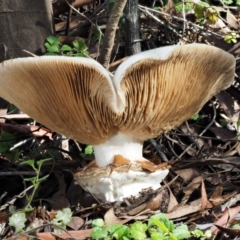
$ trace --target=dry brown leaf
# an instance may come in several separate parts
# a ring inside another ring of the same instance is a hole
[[[240,144],[239,142],[236,146],[236,148],[235,148],[239,156],[240,156]]]
[[[52,235],[56,236],[61,239],[67,239],[82,240],[86,240],[84,239],[89,238],[91,233],[92,233],[93,229],[85,229],[87,230],[71,231],[64,232],[60,234],[52,233]]]
[[[167,212],[171,212],[173,208],[174,209],[178,204],[178,203],[175,196],[173,194],[170,188],[168,189],[169,191],[169,202]]]
[[[201,211],[203,211],[207,208],[208,204],[208,199],[206,190],[205,185],[203,180],[202,179],[201,188],[201,192],[202,202]]]
[[[162,202],[163,192],[162,190],[161,192],[157,194],[157,196],[148,203],[146,205],[145,209],[149,209],[153,211],[158,210],[159,210]]]
[[[212,196],[209,198],[209,202],[214,206],[216,206],[220,205],[224,203],[229,199],[237,194],[237,191],[231,192],[227,194],[223,195],[222,195],[221,191],[222,193],[222,188],[221,186],[217,186],[217,187],[214,192]]]
[[[66,225],[72,229],[77,231],[82,225],[83,227],[84,221],[82,218],[75,216],[74,215],[71,219],[71,221]]]
[[[186,215],[200,211],[201,211],[201,199],[199,199],[194,201],[189,204],[182,206],[179,205],[171,211],[173,212],[167,213],[167,217],[170,219],[174,219],[186,216]]]
[[[165,12],[170,14],[171,15],[176,15],[176,11],[175,4],[172,0],[168,0],[164,10]]]
[[[111,208],[105,213],[104,217],[104,221],[106,225],[116,224],[118,223],[122,223],[123,220],[122,220],[115,215],[113,208]]]
[[[240,206],[236,206],[236,207],[228,209],[225,210],[222,215],[217,221],[215,224],[219,226],[225,226],[230,222],[231,222],[232,218],[233,220],[234,218],[240,211]],[[216,233],[220,230],[215,226],[212,226],[210,230],[214,233]]]
[[[239,26],[238,21],[235,16],[231,13],[229,9],[227,9],[227,13],[226,18],[227,23],[232,27],[236,29],[239,29]]]
[[[143,215],[145,214],[154,213],[149,209],[147,209],[141,212],[135,216],[131,216],[125,215],[126,216],[121,216],[121,219],[116,216],[114,212],[113,208],[111,208],[105,213],[104,217],[104,221],[106,225],[117,224],[124,224],[134,219],[135,220],[144,220],[149,218],[149,215]]]
[[[52,132],[48,129],[41,127],[40,129],[39,126],[29,126],[30,129],[33,135],[33,136],[38,137],[42,137],[46,136],[47,137],[51,140],[53,140],[52,136]]]
[[[194,178],[190,184],[188,184],[184,189],[183,187],[183,192],[185,195],[182,200],[181,205],[184,205],[186,203],[193,192],[194,191],[200,187],[198,186],[200,186],[203,179],[203,177],[201,176],[196,177],[195,180]]]
[[[181,177],[184,181],[184,182],[188,182],[197,177],[200,176],[200,173],[196,170],[192,168],[186,168],[188,169],[184,169],[176,170],[175,173]]]

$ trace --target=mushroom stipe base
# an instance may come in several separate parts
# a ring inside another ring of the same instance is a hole
[[[128,197],[133,196],[137,197],[143,189],[151,188],[155,190],[161,187],[160,183],[167,175],[169,171],[167,164],[162,164],[156,165],[148,161],[138,161],[132,162],[125,158],[120,155],[114,155],[114,162],[105,167],[99,168],[94,160],[83,170],[74,174],[75,182],[77,184],[79,184],[87,191],[94,193],[94,196],[99,199],[110,202],[122,200]]]

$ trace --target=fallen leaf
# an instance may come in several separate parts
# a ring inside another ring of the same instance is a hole
[[[238,21],[235,16],[231,13],[229,9],[227,9],[227,13],[226,18],[227,23],[232,27],[236,29],[240,28],[239,27]]]
[[[234,220],[234,217],[238,214],[240,210],[240,206],[235,206],[237,207],[227,209],[223,212],[222,216],[219,218],[215,224],[222,227],[223,226],[225,226],[230,223],[233,218]],[[220,230],[214,225],[213,225],[210,230],[214,233],[216,233]]]
[[[69,227],[74,230],[78,230],[82,225],[83,227],[84,222],[85,221],[81,218],[77,216],[73,216],[71,219],[71,221],[66,225]]]

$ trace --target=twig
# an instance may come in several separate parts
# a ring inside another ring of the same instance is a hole
[[[146,13],[155,19],[156,21],[161,22],[157,17],[153,17],[154,15],[149,12],[152,12],[156,14],[161,15],[172,18],[173,19],[186,23],[204,32],[205,35],[214,35],[223,38],[225,37],[221,35],[212,31],[211,31],[203,26],[201,26],[192,22],[187,20],[180,17],[174,16],[169,14],[162,11],[158,11],[154,9],[152,9],[142,5],[140,5],[138,6],[141,11]]]
[[[139,41],[140,36],[139,35],[139,23],[138,4],[138,0],[130,0],[132,1],[127,1],[124,11],[125,19],[125,47],[126,51],[125,51],[127,55],[132,55],[141,52],[141,45]]]
[[[193,135],[178,133],[171,133],[171,135],[183,136],[190,137],[190,136],[192,137],[206,139],[221,141],[222,141],[226,142],[224,141],[240,142],[240,140],[238,139],[231,139],[219,138],[213,137],[203,136],[197,135]]]
[[[154,148],[157,152],[159,156],[163,161],[167,162],[168,160],[166,156],[161,149],[160,145],[158,144],[157,143],[154,139],[149,139],[150,143],[152,144]]]
[[[14,172],[0,172],[0,177],[7,176],[17,176],[21,175],[28,176],[35,176],[36,174],[36,172],[32,171],[16,171]]]
[[[33,188],[33,185],[30,186],[22,192],[20,194],[16,195],[12,198],[12,200],[1,206],[0,207],[0,211],[4,210],[6,208],[10,205],[13,205],[15,201],[19,198],[23,198],[26,194],[26,192]]]
[[[69,8],[67,18],[66,26],[65,33],[66,37],[69,33],[69,29],[71,20],[72,11],[72,9],[70,6]],[[73,2],[69,3],[68,1],[66,2],[72,6]]]
[[[214,105],[215,104],[212,104],[213,108],[213,116],[212,120],[208,125],[199,135],[200,136],[201,136],[211,127],[214,122],[216,118],[216,109]],[[181,158],[193,145],[195,143],[190,144],[182,153],[181,153],[179,157]],[[196,143],[196,140],[195,141]]]
[[[127,1],[128,0],[116,0],[115,3],[112,8],[108,21],[105,32],[105,37],[104,35],[103,43],[101,48],[100,53],[98,60],[107,70],[109,65],[112,50],[114,43],[115,36],[118,25],[119,20],[124,8]]]

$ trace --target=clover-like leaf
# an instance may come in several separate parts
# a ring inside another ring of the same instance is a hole
[[[13,214],[9,219],[9,225],[15,228],[15,231],[18,233],[22,231],[25,226],[25,222],[27,221],[25,214],[26,213],[21,212],[17,212]]]

